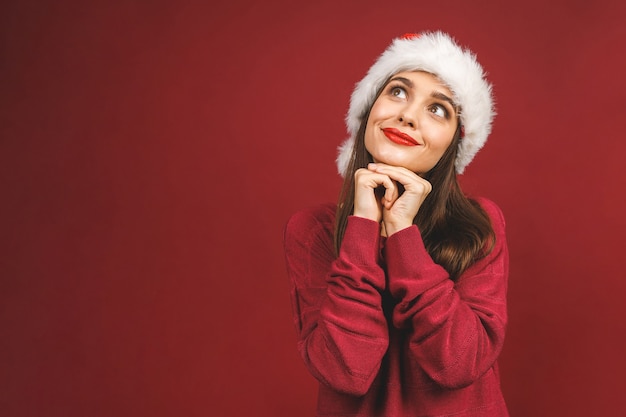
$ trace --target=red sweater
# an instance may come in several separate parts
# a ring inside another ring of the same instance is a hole
[[[500,210],[493,202],[482,199],[480,203],[489,216],[496,235],[495,247],[489,255],[479,260],[454,283],[443,268],[434,262],[425,248],[418,228],[413,226],[386,238],[380,236],[379,223],[354,216],[349,218],[339,257],[335,256],[333,246],[335,205],[326,205],[296,213],[288,222],[285,232],[285,250],[299,351],[308,369],[319,382],[317,416],[452,416],[509,416],[501,391],[496,361],[503,345],[507,318],[506,301],[508,262],[504,220]]]

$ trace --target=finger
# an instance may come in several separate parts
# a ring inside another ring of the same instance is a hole
[[[358,186],[360,186],[374,189],[382,185],[385,189],[396,186],[389,176],[381,173],[372,172],[365,169],[359,169],[355,174],[355,180]]]
[[[359,189],[374,191],[373,192],[380,204],[387,208],[391,207],[395,201],[399,198],[400,194],[398,183],[394,181],[388,176],[380,173],[365,170],[360,172],[357,181],[357,194]]]
[[[407,169],[408,168],[394,166],[383,164],[377,163],[379,164],[372,164],[368,165],[368,169],[372,171],[390,176],[394,180],[402,182],[402,178],[406,181],[414,180],[418,180],[421,178],[415,173]]]
[[[377,173],[383,174],[388,176],[393,180],[398,182],[405,188],[410,188],[428,193],[431,191],[432,187],[430,183],[413,172],[403,167],[398,167],[382,164],[369,164],[373,166],[367,168]]]
[[[384,203],[386,207],[390,206],[396,201],[399,196],[399,190],[397,184],[388,177],[388,181],[385,185]]]

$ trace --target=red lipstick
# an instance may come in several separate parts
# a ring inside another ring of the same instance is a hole
[[[419,144],[415,139],[408,135],[394,128],[383,128],[383,132],[388,139],[393,142],[401,145],[408,146],[418,146]]]

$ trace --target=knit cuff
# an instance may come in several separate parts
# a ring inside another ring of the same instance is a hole
[[[389,277],[409,277],[434,279],[435,283],[447,274],[441,266],[435,263],[426,249],[420,233],[417,226],[412,226],[395,233],[387,238],[384,251],[384,255],[386,262]]]
[[[347,225],[340,249],[340,256],[348,259],[356,265],[371,266],[378,265],[380,258],[380,224],[375,221],[355,216],[348,216]]]

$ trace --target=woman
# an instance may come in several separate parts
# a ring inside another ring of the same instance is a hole
[[[320,381],[317,416],[508,416],[500,386],[497,359],[503,345],[507,317],[506,304],[508,257],[502,213],[494,203],[485,199],[471,200],[462,194],[456,176],[462,172],[489,136],[494,112],[491,88],[473,54],[457,45],[448,35],[438,32],[396,38],[354,89],[346,122],[351,137],[339,148],[338,167],[345,180],[338,204],[321,206],[294,214],[285,229],[285,248],[299,350],[309,371]]]

